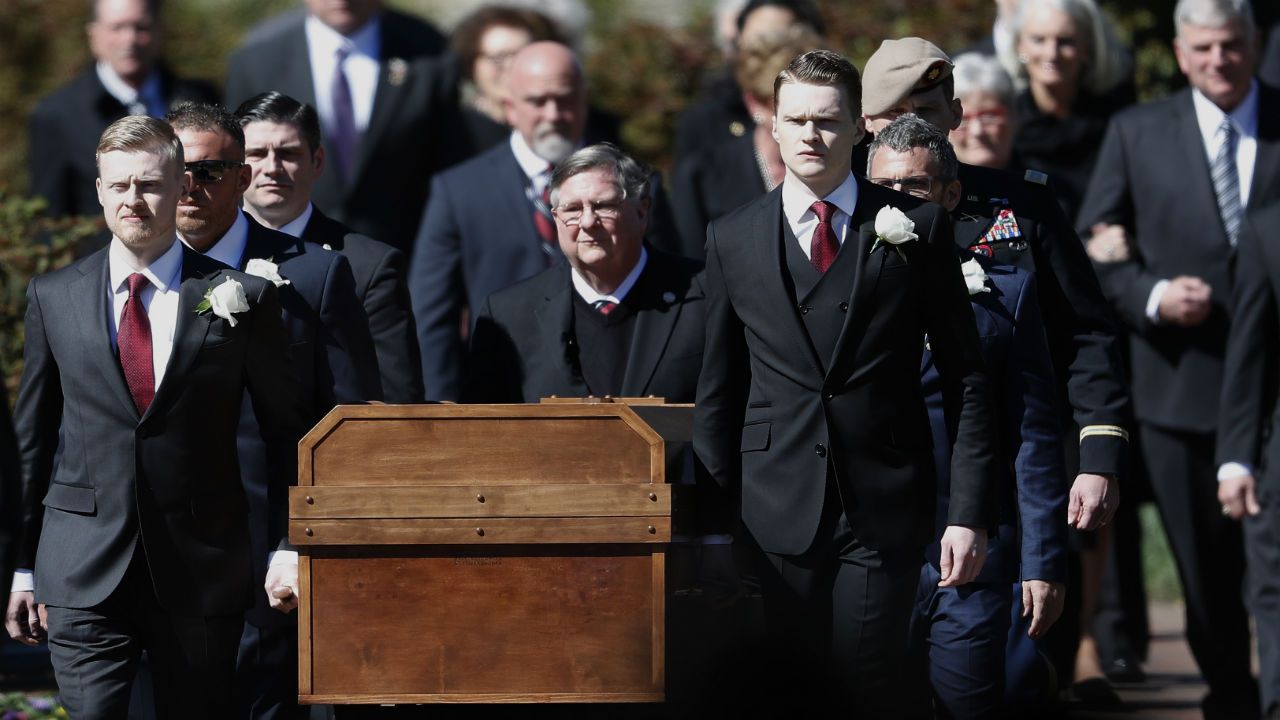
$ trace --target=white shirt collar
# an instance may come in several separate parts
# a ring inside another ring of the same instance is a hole
[[[135,89],[126,82],[105,62],[100,61],[95,64],[96,73],[105,90],[119,102],[132,110],[132,105],[139,103],[145,104],[148,99],[159,101],[162,96],[158,72],[150,72],[141,88]]]
[[[1238,133],[1247,137],[1256,137],[1258,125],[1259,87],[1256,79],[1251,81],[1250,89],[1246,96],[1230,113],[1226,113],[1197,89],[1192,88],[1192,97],[1198,125],[1207,145],[1217,134],[1224,118],[1229,117]]]
[[[304,24],[304,30],[309,47],[317,50],[328,56],[333,56],[340,46],[346,46],[355,54],[363,55],[375,61],[379,61],[381,56],[381,15],[376,15],[358,30],[349,36],[344,35],[326,25],[313,15],[308,14]]]
[[[576,269],[571,267],[571,275],[574,288],[581,298],[590,305],[594,305],[597,301],[606,300],[616,303],[621,303],[634,286],[647,263],[647,250],[642,246],[639,258],[635,266],[615,291],[611,294],[602,294],[596,291]]]
[[[171,244],[168,250],[144,269],[137,270],[130,263],[130,255],[118,238],[113,237],[109,245],[108,256],[110,288],[112,292],[119,292],[131,274],[141,272],[158,292],[168,292],[178,285],[182,263],[182,244],[176,241]]]
[[[235,269],[240,269],[240,263],[243,258],[247,244],[249,222],[242,210],[237,212],[237,218],[223,236],[208,250],[203,254]]]
[[[282,226],[277,230],[296,238],[300,238],[302,234],[305,230],[313,214],[314,207],[312,203],[308,202],[301,214],[291,221]]]
[[[536,154],[518,131],[513,131],[510,140],[511,148],[518,164],[526,177],[535,183],[544,178],[549,179],[550,174],[548,170],[552,163]]]
[[[812,204],[819,200],[807,186],[800,182],[784,180],[782,190],[782,204],[784,213],[793,228],[803,222],[807,212],[810,218],[814,217],[811,208]],[[851,217],[857,202],[857,183],[851,172],[838,187],[822,199],[833,204],[847,217]]]

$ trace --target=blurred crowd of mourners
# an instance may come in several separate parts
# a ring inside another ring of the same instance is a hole
[[[969,47],[941,47],[937,37],[862,38],[875,51],[860,68],[830,50],[834,14],[858,14],[857,4],[783,0],[717,0],[710,39],[723,57],[677,120],[665,173],[638,162],[619,138],[624,120],[597,103],[579,56],[584,6],[571,2],[478,3],[449,33],[379,0],[309,0],[250,29],[228,61],[221,86],[177,76],[159,58],[165,11],[160,0],[94,0],[87,35],[93,61],[32,109],[29,130],[30,188],[54,216],[106,216],[107,230],[81,248],[80,273],[102,278],[111,344],[145,425],[130,354],[139,311],[152,314],[145,345],[163,362],[182,331],[155,318],[172,276],[119,284],[117,196],[144,221],[172,211],[182,252],[276,281],[305,428],[340,403],[537,403],[541,397],[646,397],[696,404],[694,441],[669,453],[668,480],[693,486],[698,512],[673,547],[666,713],[755,714],[843,702],[854,717],[1007,718],[1123,708],[1115,684],[1144,683],[1149,636],[1138,505],[1155,502],[1182,587],[1187,641],[1206,684],[1205,718],[1280,718],[1280,532],[1280,441],[1272,430],[1280,379],[1280,106],[1280,17],[1245,0],[1178,0],[1168,40],[1185,88],[1140,103],[1134,52],[1097,0],[996,0],[990,33]],[[13,578],[6,627],[28,645],[49,638],[60,695],[73,717],[308,717],[297,702],[297,622],[288,614],[297,561],[269,520],[283,512],[272,452],[276,434],[251,386],[234,444],[241,485],[225,532],[247,532],[256,601],[243,612],[172,599],[166,582],[207,587],[164,568],[189,549],[154,525],[143,451],[135,478],[101,478],[82,445],[87,424],[62,344],[59,274],[29,291],[27,367],[13,414],[0,413],[0,570]],[[110,178],[123,156],[144,156],[169,139],[179,144],[185,176],[168,201],[150,184]],[[115,511],[124,518],[85,560],[64,533],[92,537]],[[196,625],[138,620],[137,592],[172,616],[201,615]],[[191,628],[235,636],[221,648],[192,641]],[[137,484],[136,506],[102,489],[113,481]],[[148,361],[144,382],[161,405],[165,386]],[[394,711],[336,707],[339,718]]]

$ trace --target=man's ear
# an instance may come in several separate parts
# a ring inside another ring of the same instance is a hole
[[[961,200],[962,194],[962,186],[959,180],[952,180],[947,185],[943,192],[942,203],[943,207],[949,212],[953,212]]]
[[[865,116],[861,115],[855,118],[855,138],[853,144],[856,146],[861,143],[866,134],[867,122]]]
[[[237,179],[237,191],[242,194],[247,190],[251,182],[252,176],[252,168],[246,163],[238,168]]]
[[[95,190],[96,196],[100,206],[105,208],[105,204],[103,201],[102,193],[102,189],[103,185],[101,177],[95,178]]]
[[[954,97],[950,102],[950,108],[953,116],[953,120],[949,130],[957,130],[963,121],[963,108],[962,103],[959,97]]]
[[[325,152],[323,146],[320,146],[315,149],[312,154],[313,167],[315,168],[317,178],[318,177],[323,174],[326,158]]]

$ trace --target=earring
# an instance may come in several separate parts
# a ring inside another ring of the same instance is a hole
[[[756,125],[760,125],[764,123],[766,119],[763,113],[756,112],[752,116],[753,121]]]

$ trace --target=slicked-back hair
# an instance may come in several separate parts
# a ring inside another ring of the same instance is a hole
[[[473,80],[474,64],[479,57],[481,40],[490,28],[504,27],[528,32],[532,42],[549,41],[567,44],[567,40],[562,30],[550,17],[534,9],[507,5],[491,5],[482,7],[465,17],[455,28],[450,38],[450,47],[459,60],[459,71],[464,80]]]
[[[958,175],[958,159],[946,133],[911,112],[900,116],[875,135],[874,139],[868,149],[867,173],[870,177],[872,164],[878,150],[883,147],[898,152],[906,153],[916,148],[924,148],[938,166],[940,178],[945,182],[956,180]]]
[[[624,199],[633,199],[640,202],[649,196],[651,169],[627,155],[618,147],[610,143],[599,143],[578,150],[557,166],[550,179],[551,201],[553,206],[558,205],[558,192],[563,183],[576,175],[595,169],[604,169],[612,172],[616,184],[621,191]]]
[[[95,162],[100,177],[100,158],[105,153],[114,151],[129,152],[152,152],[162,156],[176,177],[180,177],[184,174],[183,147],[173,128],[165,122],[148,116],[134,115],[122,118],[109,125],[100,137],[95,153]]]
[[[1253,43],[1256,27],[1253,14],[1249,0],[1179,0],[1174,11],[1175,30],[1180,34],[1182,25],[1195,25],[1211,27],[1221,27],[1238,20],[1248,42]]]
[[[221,132],[231,137],[243,156],[245,145],[244,133],[238,120],[222,106],[206,103],[184,101],[171,108],[165,118],[175,131],[189,130],[213,132]]]
[[[309,152],[313,153],[321,147],[322,139],[320,125],[317,112],[313,107],[277,91],[269,91],[252,97],[241,104],[234,113],[241,129],[253,122],[266,122],[289,125],[295,127],[308,147]]]
[[[859,72],[844,56],[832,51],[818,48],[802,54],[793,59],[774,81],[773,89],[775,110],[780,87],[789,83],[835,87],[843,90],[852,117],[856,119],[862,114],[862,90]]]

